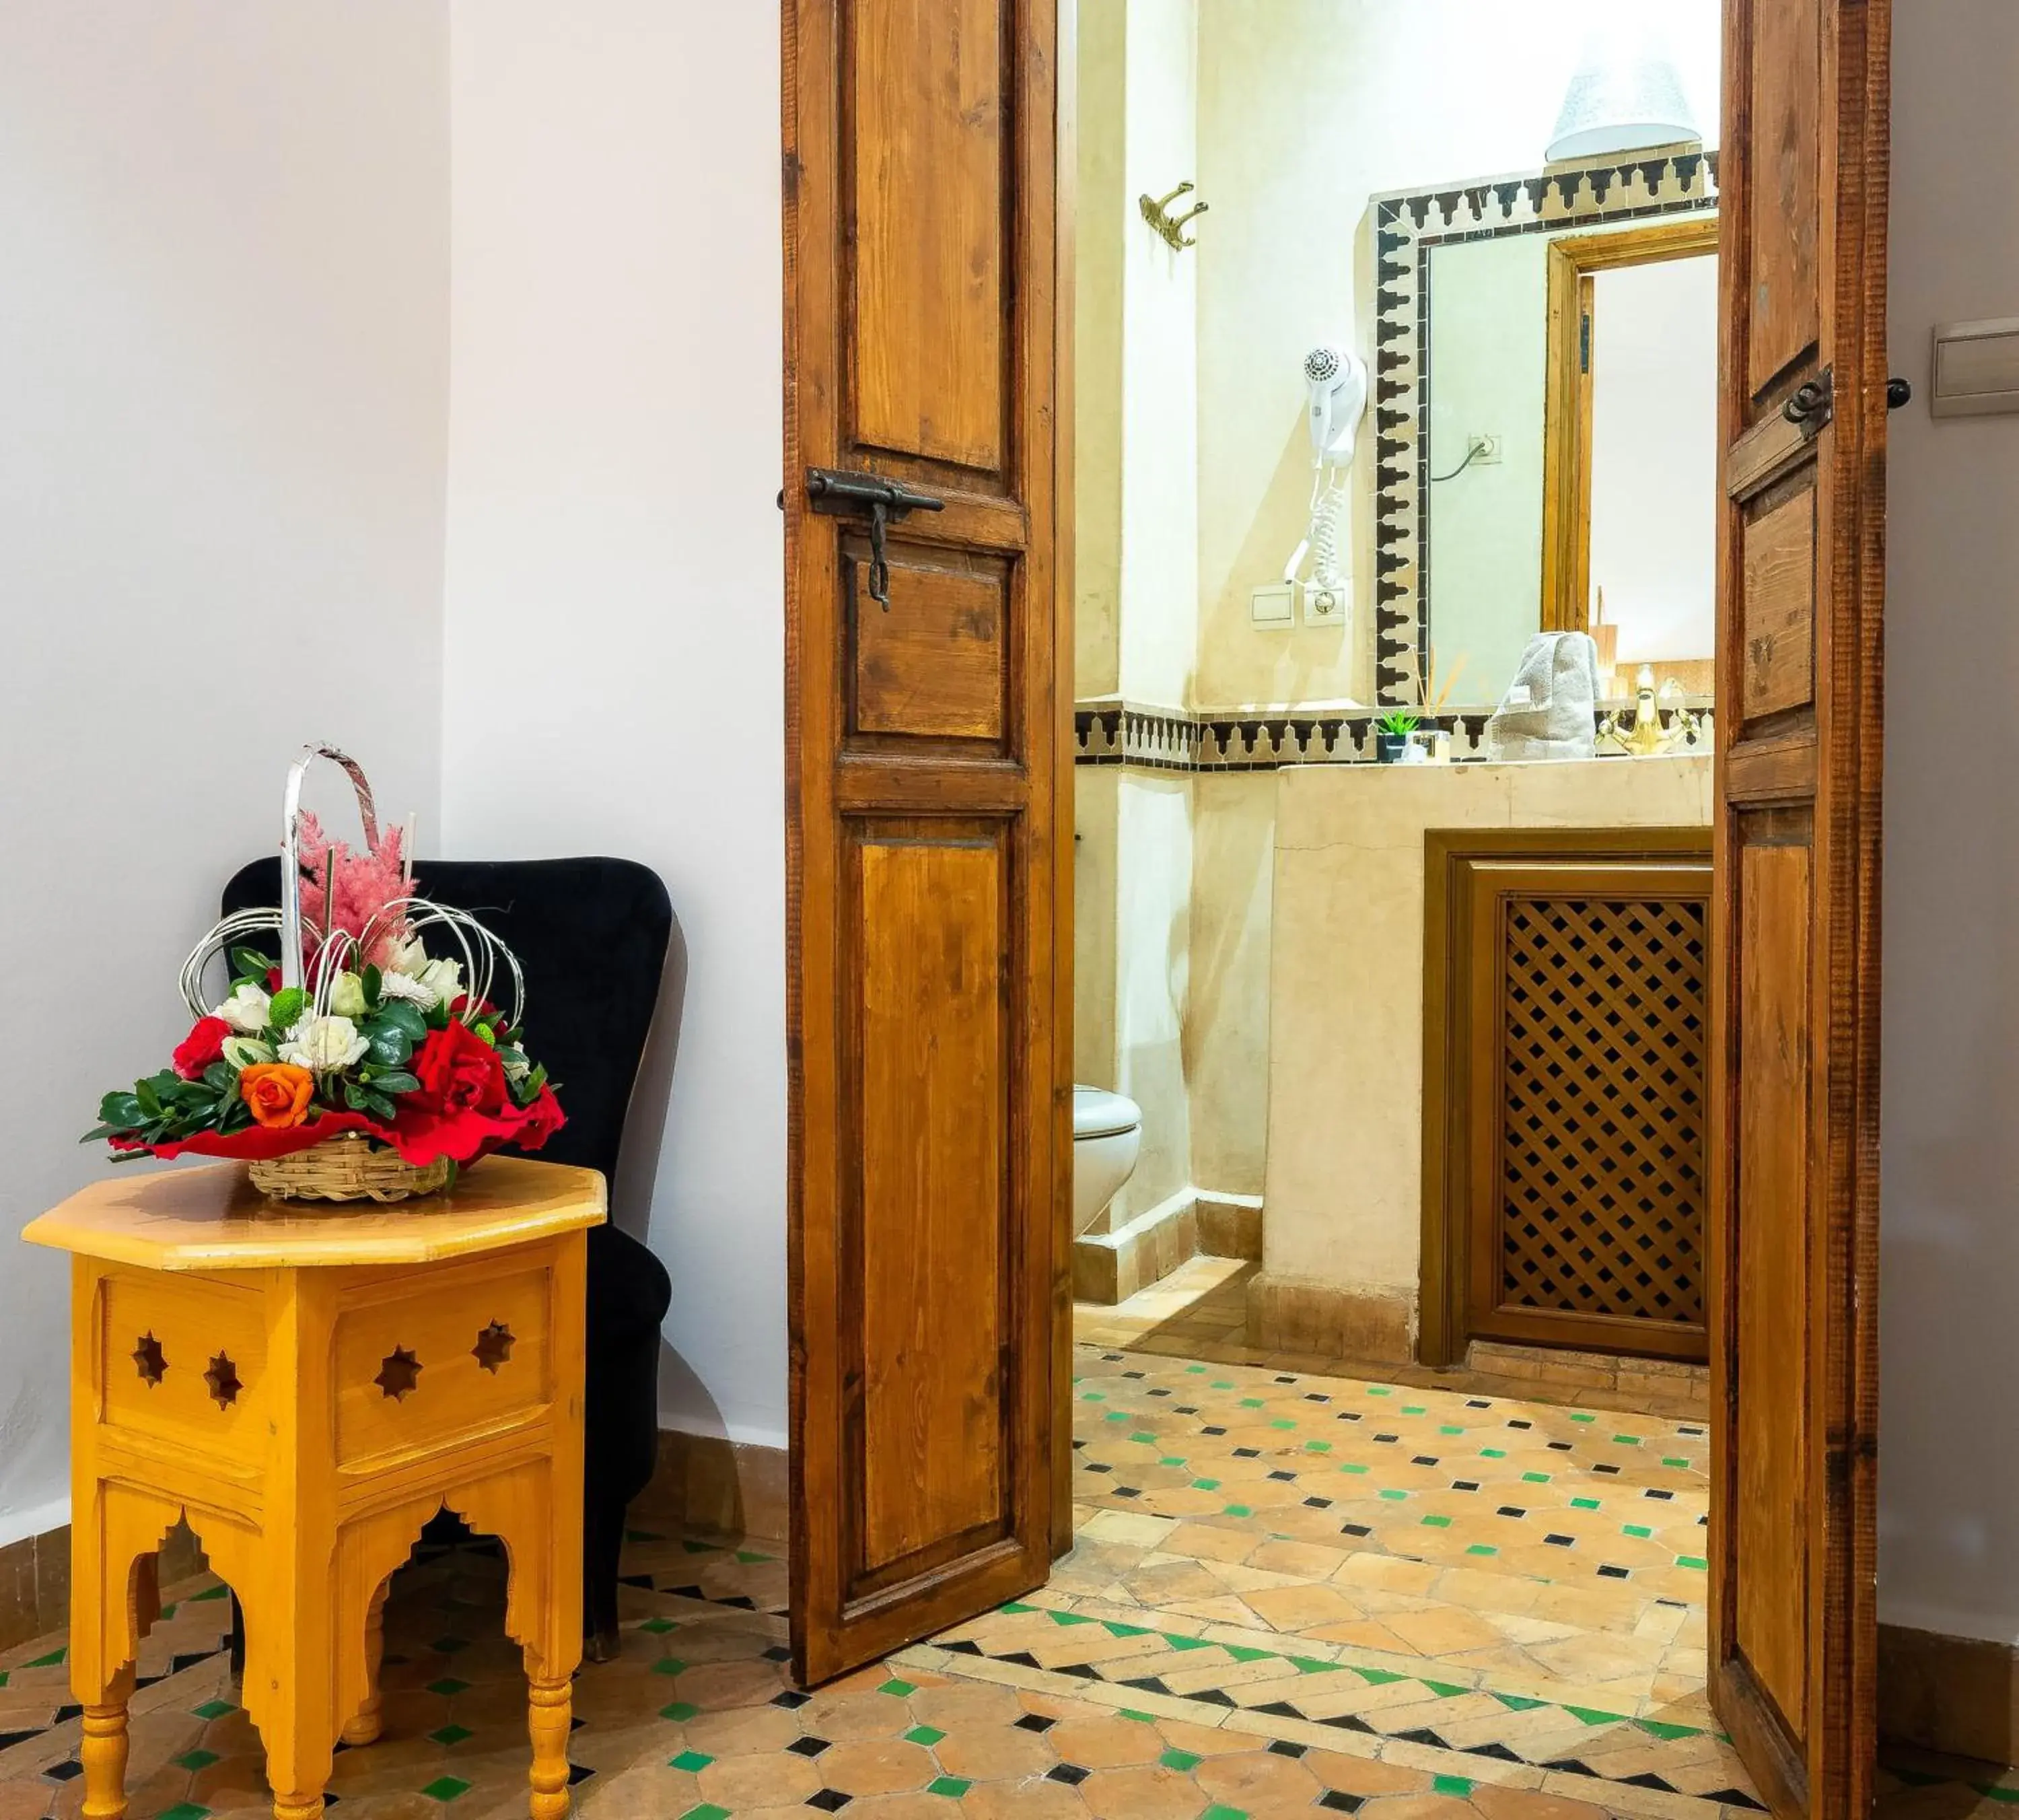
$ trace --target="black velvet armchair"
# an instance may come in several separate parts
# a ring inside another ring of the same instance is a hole
[[[524,971],[527,1047],[547,1068],[568,1120],[539,1154],[543,1159],[595,1168],[614,1181],[629,1102],[658,1000],[672,919],[663,883],[644,865],[614,858],[416,863],[416,890],[469,912],[515,952]],[[618,1570],[625,1507],[652,1476],[657,1442],[657,1380],[661,1326],[671,1301],[671,1282],[663,1265],[643,1245],[610,1224],[591,1231],[588,1239],[584,1625],[592,1660],[615,1653]],[[225,912],[278,904],[279,860],[274,857],[245,866],[225,888]]]

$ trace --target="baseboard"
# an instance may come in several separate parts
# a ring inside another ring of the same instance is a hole
[[[1348,1361],[1408,1364],[1415,1359],[1416,1307],[1412,1292],[1376,1287],[1350,1288],[1263,1271],[1249,1281],[1246,1324],[1250,1345],[1266,1350]]]
[[[1890,1742],[2001,1764],[2011,1764],[2019,1747],[2019,1650],[2006,1644],[1883,1624],[1879,1626],[1878,1703],[1879,1735]]]
[[[5,1649],[67,1627],[70,1621],[71,1529],[67,1524],[0,1547],[0,1649]],[[161,1585],[170,1585],[205,1571],[208,1563],[188,1526],[179,1523],[164,1540],[160,1553],[158,1576]]]
[[[661,1520],[681,1529],[709,1535],[783,1539],[788,1534],[789,1484],[787,1452],[781,1448],[664,1429],[659,1431],[656,1470],[652,1480],[632,1506],[634,1517]]]
[[[1260,1262],[1263,1257],[1263,1199],[1260,1197],[1199,1190],[1195,1202],[1199,1256]]]
[[[1077,1300],[1111,1307],[1164,1278],[1195,1256],[1260,1260],[1262,1252],[1262,1199],[1186,1187],[1111,1231],[1091,1230],[1075,1240],[1073,1256],[1074,1292]]]

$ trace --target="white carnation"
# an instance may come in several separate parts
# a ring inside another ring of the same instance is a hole
[[[362,1060],[370,1046],[350,1020],[339,1015],[306,1019],[295,1027],[279,1047],[279,1060],[321,1073],[346,1069]]]
[[[241,982],[215,1013],[241,1035],[256,1035],[266,1028],[270,1013],[270,998],[264,990],[248,982]]]
[[[381,1000],[404,1000],[415,1004],[423,1010],[432,1010],[439,1002],[436,992],[418,979],[401,973],[387,972],[382,975],[380,992]]]

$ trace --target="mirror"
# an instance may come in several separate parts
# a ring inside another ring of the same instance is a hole
[[[1385,558],[1377,693],[1383,702],[1412,700],[1419,668],[1448,678],[1462,666],[1463,700],[1492,702],[1514,675],[1527,640],[1539,630],[1589,630],[1599,643],[1601,691],[1630,703],[1641,665],[1693,706],[1712,706],[1717,480],[1717,229],[1713,154],[1683,153],[1637,165],[1566,169],[1429,194],[1376,199],[1382,253],[1379,334],[1393,378],[1385,390],[1387,466],[1376,484],[1376,535]]]

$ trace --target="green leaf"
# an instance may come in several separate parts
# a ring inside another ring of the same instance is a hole
[[[426,1015],[426,1027],[437,1030],[445,1030],[451,1020],[449,1007],[446,999],[437,1002]]]
[[[203,1081],[220,1096],[235,1090],[238,1074],[223,1060],[212,1063],[205,1070],[202,1078]]]
[[[376,1068],[389,1069],[402,1068],[410,1058],[413,1041],[403,1027],[381,1017],[368,1024],[362,1033],[370,1046],[368,1060]]]
[[[496,1047],[496,1038],[490,1025],[480,1021],[471,1027],[477,1035],[489,1046]]]
[[[382,1093],[367,1089],[363,1095],[364,1103],[363,1109],[371,1111],[382,1119],[390,1121],[396,1115],[397,1109],[392,1100]]]
[[[376,965],[368,963],[364,969],[361,978],[364,996],[368,1007],[375,1007],[379,1002],[382,984],[382,973]]]
[[[371,1037],[374,1028],[391,1027],[404,1032],[413,1046],[423,1042],[428,1031],[428,1021],[418,1006],[410,1001],[395,999],[383,1003],[365,1034]]]
[[[145,1121],[146,1115],[136,1096],[131,1093],[114,1092],[107,1093],[101,1100],[98,1115],[100,1120],[115,1130],[129,1130],[135,1129]]]
[[[274,995],[270,1002],[268,1020],[270,1027],[284,1035],[299,1021],[308,1005],[307,995],[301,988],[290,987]]]
[[[161,1118],[163,1109],[159,1097],[151,1080],[143,1079],[136,1082],[134,1097],[144,1120],[150,1122]]]
[[[260,952],[248,947],[234,947],[230,952],[230,963],[234,971],[234,981],[249,980],[264,990],[267,978],[277,963]]]
[[[420,1090],[422,1083],[417,1077],[408,1071],[400,1070],[377,1074],[372,1078],[372,1086],[382,1096],[410,1093]]]

